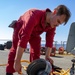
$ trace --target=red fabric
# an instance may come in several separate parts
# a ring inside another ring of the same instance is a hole
[[[33,37],[29,40],[30,46],[30,62],[31,62],[36,59],[39,59],[40,57],[40,52],[41,44],[41,40],[40,36],[36,36],[38,37]]]
[[[24,14],[21,18],[22,18],[23,24],[21,30],[19,32],[19,40],[18,45],[24,48],[26,48],[27,44],[27,43],[31,37],[32,36],[36,36],[42,34],[43,32],[47,32],[46,35],[46,46],[51,47],[53,46],[53,39],[55,32],[55,28],[51,28],[50,26],[46,27],[45,26],[45,20],[46,10],[37,10],[34,9],[30,10]],[[47,11],[49,11],[48,8]]]
[[[15,53],[16,54],[13,50],[13,52],[10,51],[8,59],[8,62],[6,66],[6,72],[9,73],[14,73],[15,71],[13,66],[14,64]]]
[[[28,41],[30,43],[31,47],[30,60],[32,61],[36,59],[40,58],[40,40],[41,42],[40,34],[43,34],[41,33],[46,32],[46,46],[51,47],[52,47],[53,43],[53,42],[55,31],[56,28],[51,28],[50,26],[46,27],[45,26],[45,19],[46,11],[49,11],[49,9],[45,10],[39,10],[33,9],[28,11],[23,15],[22,15],[16,24],[14,28],[13,36],[12,47],[10,50],[10,52],[8,58],[8,64],[6,68],[6,72],[10,72],[8,73],[12,72],[11,73],[15,72],[14,68],[13,67],[15,55],[16,53],[17,45],[21,46],[22,48],[26,48]],[[33,49],[33,53],[32,51]]]

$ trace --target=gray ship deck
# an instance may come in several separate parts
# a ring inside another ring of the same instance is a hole
[[[72,61],[71,63],[71,59],[74,57],[71,55],[58,55],[58,53],[55,57],[51,57],[54,61],[54,63],[55,65],[60,67],[66,70],[71,67]],[[0,50],[0,64],[6,64],[7,62],[7,58],[9,51],[10,50],[3,50],[5,51]],[[0,66],[0,75],[5,75],[5,66]],[[29,53],[24,53],[22,59],[29,60]],[[23,70],[22,70],[24,74],[22,75],[27,75],[25,71]],[[44,58],[44,55],[41,55],[41,58]],[[19,75],[16,73],[14,73],[14,75]],[[26,63],[22,63],[22,64],[27,65]]]

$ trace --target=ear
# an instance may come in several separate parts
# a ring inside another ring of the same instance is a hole
[[[53,12],[54,16],[57,12],[57,10],[54,10]]]

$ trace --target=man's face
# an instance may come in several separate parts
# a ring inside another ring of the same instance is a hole
[[[66,16],[64,15],[58,15],[56,14],[54,15],[50,18],[50,24],[52,28],[56,27],[62,24],[62,22],[63,24]]]

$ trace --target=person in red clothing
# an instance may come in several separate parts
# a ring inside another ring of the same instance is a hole
[[[35,59],[39,59],[40,57],[41,40],[41,39],[40,35],[44,32],[46,32],[46,45],[45,43],[46,48],[46,52],[45,59],[50,61],[50,63],[53,63],[53,61],[50,57],[50,55],[53,44],[54,37],[56,28],[57,27],[63,23],[66,24],[68,21],[71,15],[70,10],[64,5],[60,5],[58,6],[53,10],[55,11],[51,11],[48,7],[46,10],[32,9],[31,9],[26,12],[20,17],[18,21],[17,20],[13,27],[14,29],[13,35],[12,46],[9,53],[8,58],[8,63],[6,67],[6,75],[13,75],[14,72],[18,72],[19,73],[21,69],[21,61],[20,63],[23,53],[27,46],[28,41],[30,45],[30,60],[31,62],[35,60]]]

